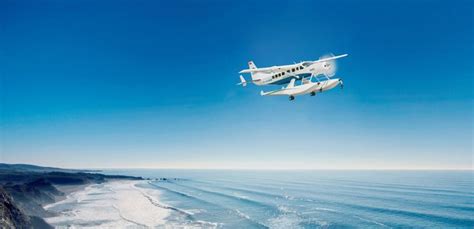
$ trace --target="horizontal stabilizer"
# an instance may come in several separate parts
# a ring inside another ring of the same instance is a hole
[[[241,82],[236,85],[242,85],[244,88],[247,84],[247,83],[245,79],[241,74],[240,76],[240,80]]]

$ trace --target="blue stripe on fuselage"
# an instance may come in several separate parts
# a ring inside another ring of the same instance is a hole
[[[312,75],[309,73],[305,74],[302,74],[296,75],[300,78],[298,79],[295,77],[294,76],[283,78],[282,79],[271,83],[273,85],[279,85],[288,84],[291,80],[291,79],[295,78],[293,79],[301,80],[303,78],[309,77]]]

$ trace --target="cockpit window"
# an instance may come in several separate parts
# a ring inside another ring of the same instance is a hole
[[[305,67],[307,67],[311,65],[311,63],[309,62],[305,62],[301,64]]]

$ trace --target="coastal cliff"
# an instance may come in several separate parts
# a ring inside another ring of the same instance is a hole
[[[2,188],[0,188],[0,228],[20,228],[31,227],[31,223],[29,221],[28,217],[18,208],[14,204],[12,199],[8,193]]]
[[[10,229],[21,228],[53,228],[44,221],[44,220],[38,217],[34,216],[30,216],[26,215],[23,211],[18,208],[11,197],[4,189],[0,187],[0,228]]]
[[[27,165],[16,165],[0,164],[0,228],[53,228],[42,219],[45,217],[51,217],[55,214],[46,210],[42,207],[65,197],[67,194],[57,188],[63,186],[76,186],[100,183],[106,182],[110,180],[124,179],[129,180],[139,180],[143,178],[139,177],[105,175],[97,173],[90,173],[83,170],[77,170],[57,169],[46,167],[42,170],[43,167]]]

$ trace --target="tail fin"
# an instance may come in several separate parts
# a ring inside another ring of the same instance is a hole
[[[242,85],[244,88],[247,84],[247,83],[245,79],[241,74],[240,76],[240,80],[241,82],[236,85]]]
[[[251,72],[250,74],[253,82],[260,81],[262,80],[263,76],[261,73],[257,73]],[[249,69],[257,69],[257,67],[253,61],[249,61],[248,63]]]
[[[249,69],[257,69],[257,68],[253,61],[249,61],[248,63]]]
[[[295,79],[293,79],[295,78],[291,79],[290,83],[288,84],[286,88],[293,88],[295,83]]]

